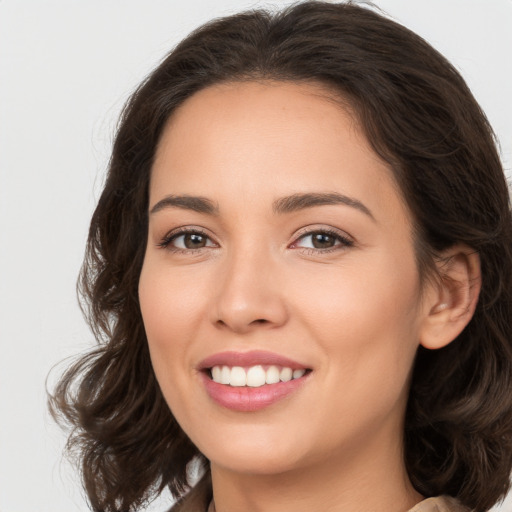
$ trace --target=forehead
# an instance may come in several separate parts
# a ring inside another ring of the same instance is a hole
[[[234,195],[245,198],[248,204],[256,198],[260,201],[267,196],[269,200],[291,193],[317,191],[344,193],[369,200],[376,206],[388,202],[393,194],[395,202],[402,203],[390,167],[379,158],[371,148],[347,102],[321,84],[282,82],[238,82],[211,86],[193,95],[180,106],[170,119],[162,135],[157,151],[152,172],[151,187],[152,203],[162,194],[218,195],[214,200],[232,200]]]
[[[248,81],[223,83],[210,86],[194,94],[178,107],[169,119],[157,149],[157,160],[168,148],[177,149],[179,137],[183,143],[186,138],[195,138],[195,142],[204,145],[210,142],[226,142],[229,148],[236,141],[266,144],[266,150],[270,149],[274,143],[282,144],[297,138],[310,139],[314,137],[313,123],[320,121],[324,125],[327,131],[332,124],[351,130],[355,136],[360,134],[357,120],[348,101],[322,84],[315,82],[286,82],[272,80],[267,81]],[[364,145],[367,141],[362,137],[357,137]]]

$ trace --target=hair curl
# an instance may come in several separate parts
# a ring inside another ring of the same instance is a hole
[[[474,317],[459,337],[445,348],[433,352],[420,348],[415,363],[405,425],[405,458],[409,477],[418,491],[427,497],[447,493],[478,512],[486,511],[508,492],[512,463],[512,225],[508,192],[491,127],[455,67],[416,34],[363,6],[309,1],[273,13],[257,10],[219,19],[202,26],[181,42],[140,86],[126,104],[120,120],[105,186],[91,222],[86,255],[79,284],[89,322],[100,345],[66,371],[49,400],[54,415],[73,426],[67,446],[78,451],[85,488],[94,511],[132,511],[167,486],[177,498],[188,490],[187,464],[197,456],[207,463],[176,422],[164,400],[153,372],[138,301],[138,284],[147,238],[148,187],[154,154],[165,123],[180,104],[201,89],[220,82],[262,79],[321,82],[348,100],[376,153],[390,164],[414,219],[418,264],[423,276],[431,272],[437,253],[456,243],[467,244],[480,254],[483,285]]]

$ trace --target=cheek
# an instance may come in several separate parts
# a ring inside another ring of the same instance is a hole
[[[153,368],[165,399],[174,416],[180,421],[184,430],[188,432],[190,428],[188,418],[202,414],[197,400],[190,400],[191,382],[195,381],[197,377],[191,357],[191,351],[198,338],[197,332],[200,325],[200,318],[204,317],[204,292],[199,280],[195,280],[192,276],[185,277],[182,272],[171,272],[159,263],[148,258],[143,267],[139,283],[139,300]]]
[[[383,255],[379,258],[374,258],[367,266],[361,261],[354,263],[353,258],[336,267],[301,273],[302,277],[293,294],[298,298],[298,308],[302,309],[309,323],[318,323],[319,327],[331,328],[336,326],[349,334],[354,329],[371,329],[380,325],[390,327],[408,324],[418,316],[420,291],[418,274],[414,261],[393,264],[395,259],[387,255]]]
[[[176,331],[180,332],[185,326],[192,327],[194,322],[190,321],[203,310],[205,293],[204,277],[194,270],[169,267],[165,261],[165,257],[158,254],[147,257],[142,268],[139,284],[139,298],[144,322],[148,331],[156,331],[161,334],[166,330],[170,333]]]
[[[312,338],[319,340],[328,359],[327,364],[330,370],[332,381],[336,379],[352,389],[359,389],[354,395],[361,397],[360,393],[372,393],[389,388],[390,397],[397,394],[406,384],[418,345],[420,283],[413,256],[398,265],[394,258],[387,255],[374,259],[371,265],[349,265],[348,259],[344,268],[334,269],[327,277],[309,276],[302,281],[300,294],[302,305],[296,308],[301,311],[302,326],[309,330]]]
[[[159,380],[164,376],[176,375],[169,370],[180,361],[182,367],[187,347],[194,338],[194,334],[199,325],[198,319],[203,313],[202,301],[204,296],[201,292],[201,287],[195,279],[180,279],[179,274],[166,271],[149,259],[144,264],[139,283],[139,300],[145,329],[154,368]]]

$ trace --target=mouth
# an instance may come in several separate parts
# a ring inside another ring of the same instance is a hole
[[[206,370],[207,375],[215,382],[219,384],[228,385],[232,387],[248,387],[257,388],[266,385],[271,385],[283,382],[288,382],[292,380],[301,378],[312,370],[305,368],[294,369],[290,367],[273,365],[268,366],[256,365],[248,367],[236,366],[231,367],[226,365],[216,365],[211,368]]]
[[[274,353],[259,351],[253,351],[248,353],[232,352],[225,352],[208,357],[198,366],[206,392],[213,401],[225,408],[241,412],[253,412],[269,406],[294,393],[302,387],[313,370],[305,365]]]

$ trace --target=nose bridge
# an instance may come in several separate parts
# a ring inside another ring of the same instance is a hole
[[[253,239],[250,243],[234,247],[229,252],[217,280],[218,292],[216,296],[213,321],[219,326],[224,326],[236,332],[245,332],[260,326],[274,326],[282,325],[286,320],[287,313],[277,278],[278,270],[278,263],[270,248],[264,244],[257,244]]]

